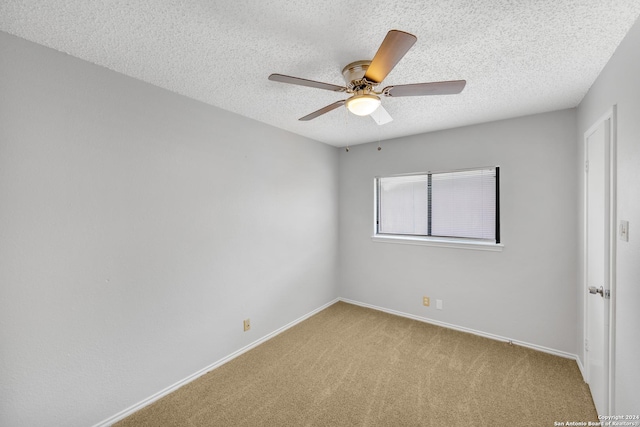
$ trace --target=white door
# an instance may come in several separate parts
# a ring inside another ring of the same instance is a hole
[[[586,280],[585,347],[586,371],[587,379],[597,411],[599,415],[609,415],[609,298],[611,269],[611,205],[610,172],[611,116],[594,125],[585,135],[586,171],[586,234],[585,238],[586,250],[586,267],[585,272]]]

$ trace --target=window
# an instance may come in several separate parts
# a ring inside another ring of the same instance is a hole
[[[426,173],[376,178],[376,198],[375,237],[389,237],[412,240],[461,242],[483,244],[500,244],[499,203],[499,166],[469,170],[433,173]]]

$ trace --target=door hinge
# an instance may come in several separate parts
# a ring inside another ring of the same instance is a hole
[[[584,346],[585,351],[589,351],[588,340],[589,339],[585,339]]]
[[[589,161],[587,161],[589,160],[585,161],[585,172],[588,173],[589,171]]]

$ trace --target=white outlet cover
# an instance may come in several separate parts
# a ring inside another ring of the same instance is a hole
[[[436,308],[441,310],[443,307],[443,301],[441,300],[436,300]]]

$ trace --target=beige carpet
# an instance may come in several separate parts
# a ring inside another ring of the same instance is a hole
[[[554,422],[581,421],[597,421],[597,415],[587,386],[583,381],[575,361],[345,303],[339,302],[310,318],[116,424],[116,426],[438,426],[554,426]]]

